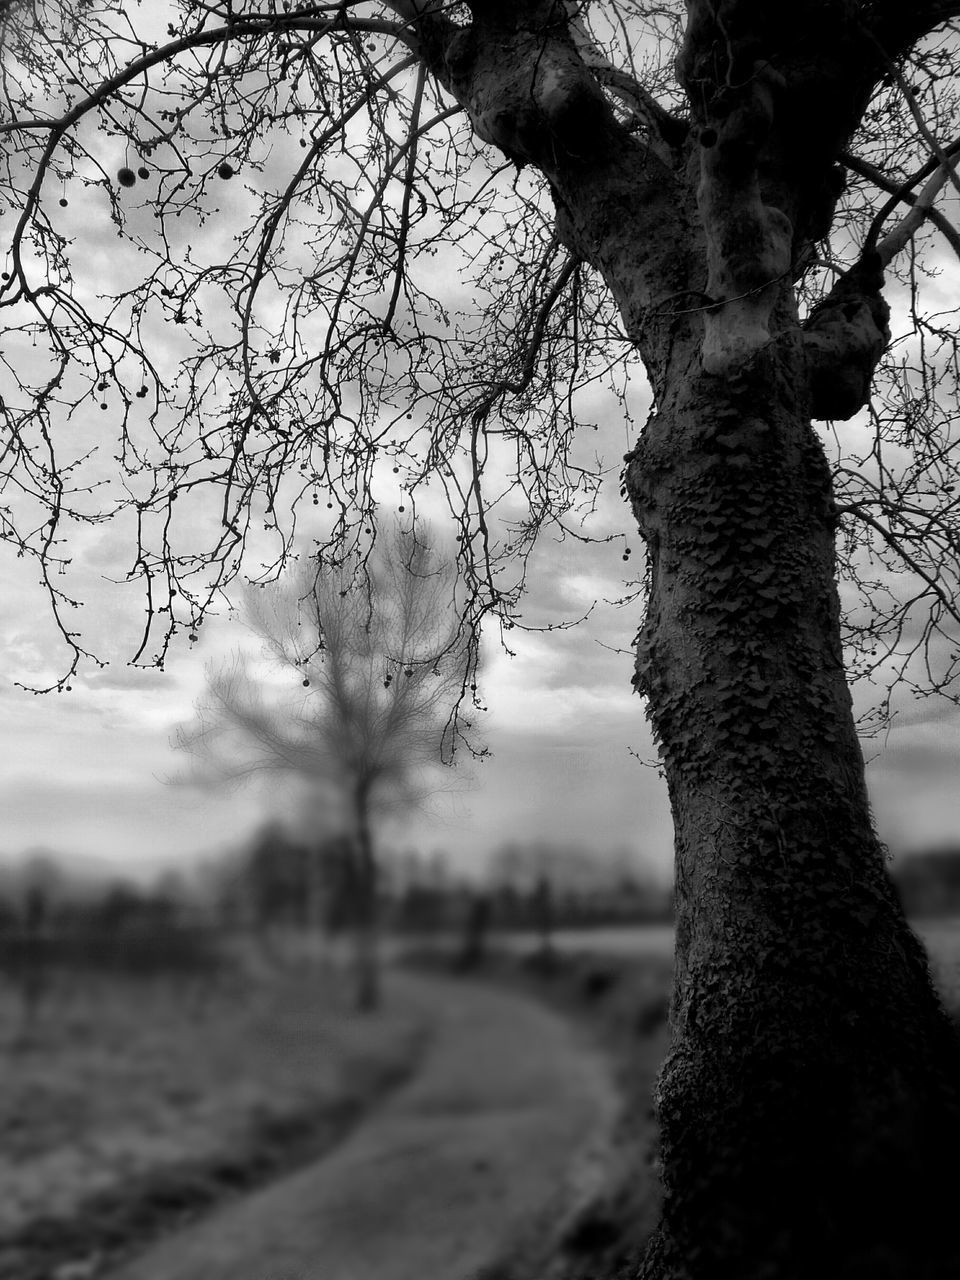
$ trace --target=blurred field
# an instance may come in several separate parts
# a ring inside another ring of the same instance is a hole
[[[146,1237],[319,1152],[335,1142],[377,1097],[409,1075],[425,1042],[427,1011],[394,999],[375,1019],[354,1014],[351,983],[329,966],[303,959],[253,958],[212,975],[135,977],[85,972],[53,976],[26,1033],[22,1024],[21,992],[7,983],[0,991],[0,1047],[3,1087],[0,1103],[0,1276],[21,1279],[48,1274],[42,1257],[94,1253],[133,1234]]]
[[[379,1097],[413,1072],[430,1036],[431,1011],[388,987],[386,1006],[375,1017],[356,1015],[350,977],[315,953],[249,944],[225,963],[177,973],[149,966],[142,973],[95,967],[46,975],[36,990],[15,980],[0,985],[0,1280],[95,1280],[134,1245],[176,1230],[211,1208],[315,1158],[336,1144]],[[626,1103],[618,1166],[606,1190],[549,1264],[540,1255],[527,1274],[521,1258],[511,1260],[511,1277],[602,1274],[637,1250],[656,1212],[656,1184],[650,1175],[652,1082],[664,1049],[671,941],[668,929],[636,927],[562,936],[547,963],[529,933],[481,964],[473,976],[525,989],[589,1025],[617,1067]],[[917,923],[947,1004],[960,1010],[960,918]],[[428,966],[450,969],[451,952],[429,954]]]

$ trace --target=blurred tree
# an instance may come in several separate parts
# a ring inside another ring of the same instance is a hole
[[[555,915],[554,888],[549,874],[543,873],[538,878],[530,895],[530,908],[534,927],[538,936],[538,949],[535,954],[536,962],[544,972],[549,972],[557,962],[554,941]]]
[[[21,1003],[21,1020],[17,1044],[21,1048],[29,1044],[38,1024],[42,1007],[52,991],[51,927],[60,879],[56,864],[44,856],[30,858],[24,868],[21,926],[11,957],[13,961],[8,974],[19,988]]]
[[[297,509],[323,503],[315,535],[336,560],[367,554],[381,507],[444,496],[458,525],[464,635],[475,657],[481,621],[516,626],[528,554],[544,526],[578,537],[604,468],[581,443],[592,383],[611,379],[621,395],[642,361],[654,409],[628,456],[622,484],[648,552],[646,619],[638,637],[636,677],[658,735],[676,821],[678,925],[671,1049],[660,1081],[664,1222],[644,1269],[646,1277],[875,1276],[956,1276],[960,1247],[939,1174],[960,1146],[959,1052],[888,878],[871,819],[842,652],[847,639],[851,673],[949,693],[958,676],[958,339],[942,254],[960,250],[951,212],[960,144],[956,0],[662,0],[329,0],[38,1],[4,4],[0,197],[9,238],[0,294],[4,315],[4,494],[0,532],[46,587],[67,656],[24,677],[35,688],[65,687],[93,647],[73,609],[83,585],[82,527],[113,517],[130,540],[129,575],[145,592],[145,627],[134,660],[162,664],[172,635],[195,630],[252,539],[269,575],[290,549]],[[837,555],[847,588],[842,625]]]
[[[280,822],[268,822],[258,831],[243,861],[242,873],[250,899],[254,923],[262,931],[277,925],[294,925],[303,929],[312,923],[315,912],[316,877],[311,866],[316,857],[302,843],[292,838]]]
[[[144,897],[140,890],[125,880],[117,880],[107,886],[93,913],[98,927],[104,933],[110,935],[121,935],[142,920],[144,907]]]
[[[455,965],[460,971],[467,972],[482,965],[486,957],[488,938],[491,922],[491,901],[488,894],[480,890],[473,890],[464,895],[462,904],[461,939],[460,946],[455,959]]]
[[[365,563],[353,556],[336,562],[305,561],[297,573],[245,595],[244,614],[275,666],[297,683],[267,685],[240,658],[228,667],[208,671],[208,692],[198,707],[198,724],[180,731],[179,745],[205,757],[231,778],[269,769],[304,779],[329,831],[349,837],[336,881],[342,909],[355,938],[359,1006],[372,1009],[377,1003],[377,873],[373,823],[379,814],[416,805],[431,789],[427,774],[440,764],[453,713],[469,669],[469,659],[461,639],[452,572],[431,551],[426,526],[416,525],[407,530],[398,527]],[[259,862],[271,863],[271,847],[258,848]],[[263,873],[275,888],[278,870],[270,865]]]

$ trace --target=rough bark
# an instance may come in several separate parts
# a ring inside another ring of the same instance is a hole
[[[706,373],[675,390],[648,427],[628,466],[628,487],[650,554],[650,600],[638,643],[637,677],[662,748],[677,833],[677,967],[671,1019],[672,1043],[657,1090],[665,1197],[662,1232],[640,1274],[647,1280],[861,1277],[930,1280],[960,1274],[960,1244],[952,1227],[950,1163],[960,1137],[960,1051],[930,983],[922,950],[903,919],[871,822],[841,654],[833,558],[834,517],[828,469],[808,418],[799,353],[772,353],[740,378],[719,381]]]
[[[605,278],[651,380],[656,408],[626,466],[626,487],[649,554],[649,602],[638,641],[637,678],[660,743],[675,821],[678,924],[671,1046],[658,1087],[664,1220],[640,1273],[644,1280],[943,1280],[960,1275],[960,1239],[954,1239],[950,1164],[960,1143],[960,1048],[933,990],[921,948],[904,921],[872,824],[842,657],[834,560],[835,513],[828,470],[811,419],[848,419],[862,407],[888,335],[880,257],[858,262],[802,324],[792,283],[829,227],[842,186],[839,159],[884,69],[954,6],[814,0],[775,5],[755,0],[687,0],[688,27],[677,70],[689,101],[689,123],[649,112],[645,132],[628,132],[605,102],[558,4],[476,2],[470,27],[457,29],[436,14],[424,27],[424,57],[468,111],[478,135],[544,172],[554,195],[559,236]],[[423,11],[415,0],[396,0],[410,15]]]

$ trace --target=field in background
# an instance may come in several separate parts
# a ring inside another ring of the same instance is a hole
[[[413,1071],[429,1035],[429,1010],[403,1005],[388,988],[385,1008],[373,1017],[355,1014],[353,983],[341,967],[314,947],[286,950],[252,943],[229,964],[188,974],[59,971],[40,994],[34,1018],[25,1024],[22,985],[0,983],[0,1280],[58,1280],[99,1275],[99,1260],[117,1257],[131,1240],[145,1241],[327,1149],[386,1091]],[[627,1171],[611,1200],[570,1244],[569,1266],[633,1247],[655,1207],[649,1197],[650,1087],[662,1052],[672,941],[669,927],[653,925],[554,932],[550,940],[555,961],[543,967],[543,934],[494,934],[489,943],[514,955],[505,965],[492,959],[478,965],[471,975],[516,983],[590,1021],[620,1063],[630,1119],[622,1140]],[[960,918],[917,922],[945,999],[960,1010]],[[457,937],[448,933],[422,949],[447,970],[458,963]]]
[[[374,1019],[354,1014],[351,981],[334,968],[298,957],[229,967],[215,976],[186,978],[153,974],[149,979],[87,973],[55,976],[26,1035],[21,1021],[20,994],[8,984],[0,988],[0,1051],[4,1086],[0,1098],[0,1278],[59,1274],[43,1267],[44,1243],[59,1257],[73,1233],[85,1257],[94,1226],[107,1246],[132,1232],[145,1236],[330,1146],[381,1094],[410,1074],[425,1043],[427,1012],[394,1000]]]
[[[673,926],[664,924],[651,924],[575,929],[557,929],[550,934],[550,943],[560,952],[571,954],[593,954],[659,960],[672,955],[674,936]],[[951,1008],[960,1010],[960,915],[946,918],[918,919],[911,923],[927,950],[932,971],[945,1000]],[[532,952],[542,941],[542,935],[527,931],[495,935],[494,944],[517,955]]]

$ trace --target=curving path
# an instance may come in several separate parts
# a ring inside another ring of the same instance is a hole
[[[111,1273],[109,1280],[471,1280],[513,1246],[538,1233],[550,1234],[586,1195],[605,1164],[617,1099],[606,1063],[563,1018],[522,996],[461,981],[393,974],[386,998],[429,1005],[436,1030],[419,1074],[366,1118],[343,1144],[320,1161],[218,1211]]]

